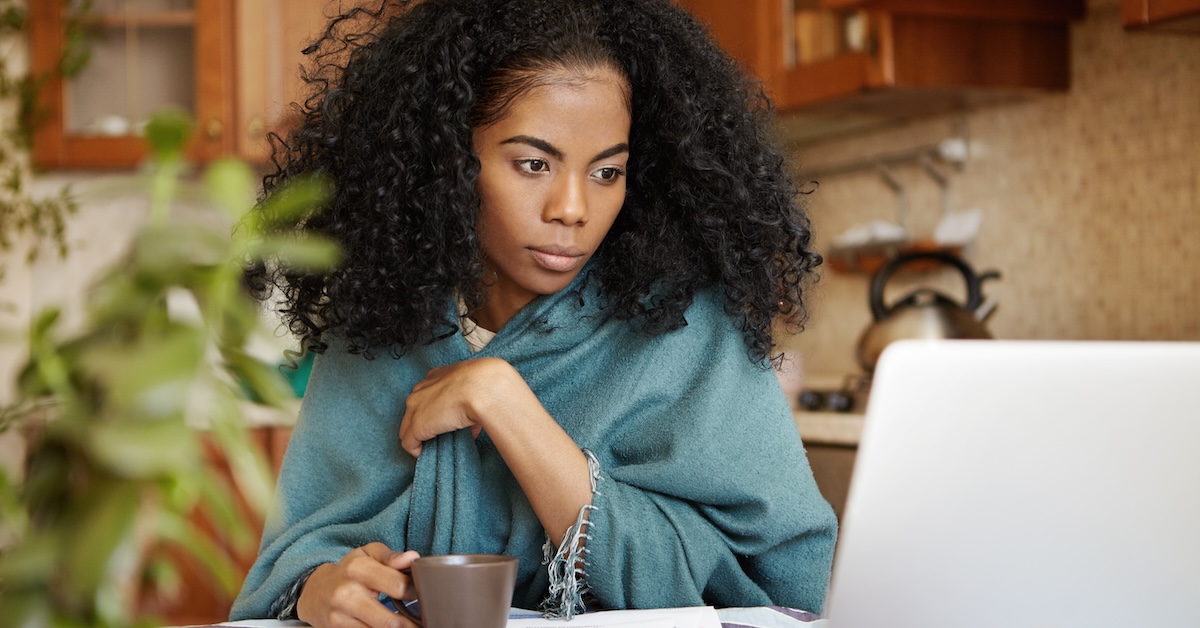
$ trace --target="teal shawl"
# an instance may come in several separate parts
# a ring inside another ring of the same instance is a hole
[[[584,583],[590,592],[589,610],[703,605],[728,606],[782,605],[820,613],[826,591],[836,531],[835,516],[815,485],[790,409],[770,368],[751,361],[745,341],[724,309],[718,290],[701,292],[686,313],[686,327],[651,338],[607,314],[585,271],[567,290],[535,300],[518,313],[477,356],[498,356],[514,366],[565,431],[600,464],[588,531]],[[401,449],[397,436],[407,394],[429,369],[473,357],[460,333],[394,358],[386,354],[370,361],[333,344],[316,361],[279,478],[276,503],[265,529],[260,552],[232,609],[232,619],[265,617],[273,601],[310,567],[339,560],[351,549],[379,540],[394,550],[413,549],[424,555],[451,553],[500,553],[521,558],[513,605],[536,609],[547,595],[549,580],[543,558],[544,531],[519,486],[485,432],[475,439],[464,429],[427,442],[418,460]]]

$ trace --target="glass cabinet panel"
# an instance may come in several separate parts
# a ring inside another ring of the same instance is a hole
[[[86,8],[81,0],[75,0],[74,14],[82,16],[84,31],[92,56],[80,74],[68,82],[65,88],[64,124],[67,134],[87,136],[123,136],[139,134],[147,118],[153,113],[166,107],[180,108],[194,117],[196,113],[195,9],[193,0],[95,0]]]
[[[140,135],[148,118],[168,107],[180,109],[196,123],[196,130],[184,151],[191,160],[208,161],[230,153],[235,148],[231,131],[234,106],[234,6],[239,0],[35,0],[29,3],[31,73],[46,77],[38,98],[45,122],[34,127],[34,164],[44,168],[125,168],[137,166],[148,156],[149,148]],[[64,57],[70,69],[82,71],[64,76],[60,69]]]
[[[785,26],[785,67],[792,68],[829,60],[848,53],[863,52],[867,50],[867,12],[860,10],[833,10],[820,8],[813,3],[796,3],[794,10],[785,16],[791,20]]]

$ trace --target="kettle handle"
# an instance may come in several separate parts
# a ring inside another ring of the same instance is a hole
[[[939,251],[919,251],[900,254],[893,258],[877,271],[873,278],[870,293],[870,306],[874,321],[882,321],[890,315],[891,311],[883,302],[883,290],[886,283],[899,268],[911,262],[919,260],[934,260],[957,268],[963,276],[967,287],[967,301],[963,308],[973,312],[982,304],[981,278],[958,256]]]

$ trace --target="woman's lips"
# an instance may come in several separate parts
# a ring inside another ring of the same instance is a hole
[[[535,248],[531,247],[530,250],[536,262],[542,267],[552,271],[565,272],[573,269],[584,257],[583,252],[577,249],[562,247],[541,247]]]

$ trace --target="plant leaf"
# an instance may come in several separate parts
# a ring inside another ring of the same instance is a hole
[[[99,463],[121,477],[134,478],[144,478],[173,473],[195,473],[201,470],[198,447],[194,435],[181,418],[147,421],[104,422],[95,426],[88,438],[89,450]]]
[[[258,515],[265,516],[274,492],[274,475],[265,453],[252,439],[250,433],[238,422],[228,419],[213,422],[213,434],[224,453],[234,481],[245,501]]]
[[[259,231],[263,231],[286,226],[291,226],[316,211],[326,203],[332,195],[333,185],[329,178],[316,175],[307,175],[291,180],[285,185],[274,190],[262,203],[257,214]]]
[[[148,121],[145,128],[145,138],[147,142],[160,159],[170,159],[180,155],[193,130],[193,124],[190,116],[185,112],[176,108],[168,108],[155,113]]]
[[[47,591],[34,591],[0,588],[0,606],[3,610],[0,614],[0,628],[22,628],[51,626],[51,602]]]
[[[334,266],[340,258],[340,250],[337,244],[331,240],[316,236],[307,236],[302,238],[273,236],[265,238],[253,249],[253,257],[264,259],[276,258],[285,267],[301,271],[316,271],[328,269]]]
[[[111,403],[139,416],[157,418],[183,412],[192,383],[203,364],[205,352],[203,329],[185,325],[172,325],[159,334],[139,339],[132,347],[127,343],[112,341],[90,347],[79,359],[80,364],[96,380],[104,383]]]
[[[195,557],[216,585],[223,591],[232,596],[237,593],[237,589],[240,583],[236,564],[225,548],[216,543],[208,536],[199,530],[194,523],[175,513],[163,513],[159,519],[156,531],[159,538],[175,543],[190,556]]]
[[[276,365],[267,364],[240,350],[227,350],[224,355],[229,369],[241,385],[249,400],[253,402],[278,407],[287,401],[294,398],[293,392]]]
[[[137,484],[123,481],[94,482],[86,498],[81,502],[64,535],[65,548],[61,555],[68,594],[75,599],[90,600],[99,587],[111,577],[114,561],[120,559],[118,547],[130,541],[133,532],[134,520],[140,511],[141,494]]]
[[[229,257],[229,234],[219,233],[193,225],[165,224],[147,227],[137,238],[135,247],[134,267],[142,277],[154,278],[158,283],[167,285],[185,283],[190,274],[196,271],[197,265],[202,269],[221,264]]]
[[[25,538],[22,542],[0,553],[0,582],[5,583],[0,589],[0,597],[8,591],[22,589],[30,586],[43,587],[52,582],[55,574],[57,547],[56,537],[47,534],[44,530]]]
[[[205,173],[206,186],[214,202],[224,210],[226,214],[235,220],[240,220],[254,203],[254,179],[252,171],[245,163],[232,159],[224,159],[214,162]]]

